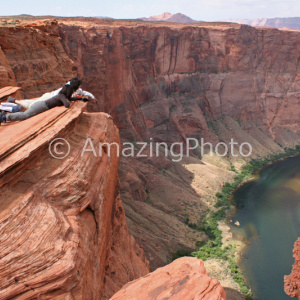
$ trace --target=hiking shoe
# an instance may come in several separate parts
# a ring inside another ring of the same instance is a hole
[[[10,95],[9,97],[8,97],[6,102],[11,103],[15,103],[16,98],[11,97]]]
[[[6,123],[6,113],[2,111],[0,115],[0,125],[2,123]]]

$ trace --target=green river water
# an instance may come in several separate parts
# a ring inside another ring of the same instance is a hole
[[[234,236],[244,240],[247,244],[246,248],[242,253],[239,265],[254,295],[254,299],[265,300],[279,300],[292,299],[284,293],[284,275],[290,274],[294,262],[293,253],[293,244],[300,235],[300,156],[281,161],[266,168],[259,174],[259,178],[254,181],[246,183],[236,190],[233,197],[237,207],[237,210],[233,218],[233,222],[240,221],[240,226],[231,226]]]

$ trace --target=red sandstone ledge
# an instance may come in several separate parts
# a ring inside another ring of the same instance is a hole
[[[298,238],[294,245],[293,255],[295,259],[295,263],[293,267],[292,271],[290,275],[284,277],[284,289],[287,295],[291,297],[295,297],[300,300],[300,238]]]
[[[117,293],[110,300],[144,300],[163,299],[176,300],[191,299],[198,300],[202,299],[209,300],[225,300],[226,296],[225,292],[218,280],[211,278],[205,270],[203,261],[199,259],[190,257],[183,257],[164,267],[160,268],[153,272],[145,276],[127,284]]]
[[[91,155],[80,156],[87,137],[95,141],[120,143],[118,129],[114,126],[112,118],[104,113],[83,113],[86,103],[76,102],[68,109],[58,107],[29,119],[18,123],[7,123],[0,127],[1,146],[0,159],[0,299],[10,299],[14,298],[27,299],[45,298],[50,299],[71,299],[75,294],[78,299],[107,299],[127,282],[144,275],[149,272],[149,265],[142,250],[129,234],[119,193],[118,164],[119,160],[115,151],[109,156],[95,157]],[[49,142],[56,137],[65,138],[70,144],[70,155],[61,160],[52,157],[48,151]]]
[[[65,128],[81,114],[87,105],[81,101],[76,103],[73,103],[69,109],[62,107],[57,107],[31,118],[21,122],[14,122],[2,123],[0,130],[0,138],[1,142],[0,155],[0,176],[8,170],[16,166],[17,164],[30,156],[31,152],[36,151],[42,146],[51,141],[61,130]],[[1,179],[0,181],[0,188],[1,186]]]

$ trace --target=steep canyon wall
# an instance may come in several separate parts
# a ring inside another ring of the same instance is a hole
[[[259,29],[244,25],[199,23],[191,25],[97,20],[58,19],[54,21],[37,21],[31,24],[0,28],[1,72],[6,72],[7,82],[15,82],[22,87],[23,97],[32,97],[60,86],[61,82],[77,74],[84,79],[83,88],[95,94],[98,102],[89,104],[89,111],[104,111],[111,114],[120,131],[122,141],[149,141],[151,137],[155,142],[184,142],[187,137],[202,138],[215,144],[220,141],[228,142],[232,137],[239,143],[247,141],[253,145],[253,158],[283,151],[283,147],[292,147],[300,142],[299,109],[299,67],[300,33],[293,31],[282,31],[275,29]],[[121,157],[119,171],[121,182],[121,194],[130,231],[144,249],[153,269],[168,263],[174,252],[182,248],[194,250],[197,242],[207,238],[205,234],[198,232],[187,226],[186,219],[196,224],[215,201],[214,195],[225,181],[230,181],[234,176],[228,159],[205,156],[200,161],[197,149],[192,157],[185,157],[180,163],[173,163],[169,157],[138,159]],[[245,161],[239,157],[230,159],[239,168]]]

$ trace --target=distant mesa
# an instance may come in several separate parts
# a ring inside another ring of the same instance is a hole
[[[114,19],[114,18],[106,16],[96,16],[93,18],[106,19]]]
[[[172,14],[168,12],[162,13],[164,14],[148,17],[150,18],[146,18],[144,17],[139,19],[146,21],[163,21],[167,22],[184,23],[194,23],[199,21],[194,20],[189,17],[185,15],[180,13]]]
[[[255,27],[272,27],[282,29],[289,29],[300,30],[300,17],[290,17],[288,18],[262,18],[250,20],[246,19],[237,19],[225,20],[227,21],[236,23],[249,25]]]
[[[249,25],[255,27],[272,27],[280,29],[287,29],[300,30],[300,17],[291,17],[287,18],[272,18],[242,19],[237,19],[221,20],[217,22],[226,22],[242,24]],[[168,12],[162,13],[164,14],[154,16],[139,18],[140,20],[147,21],[159,21],[179,23],[190,23],[203,22],[201,21],[193,20],[193,19],[181,13],[172,14]]]

